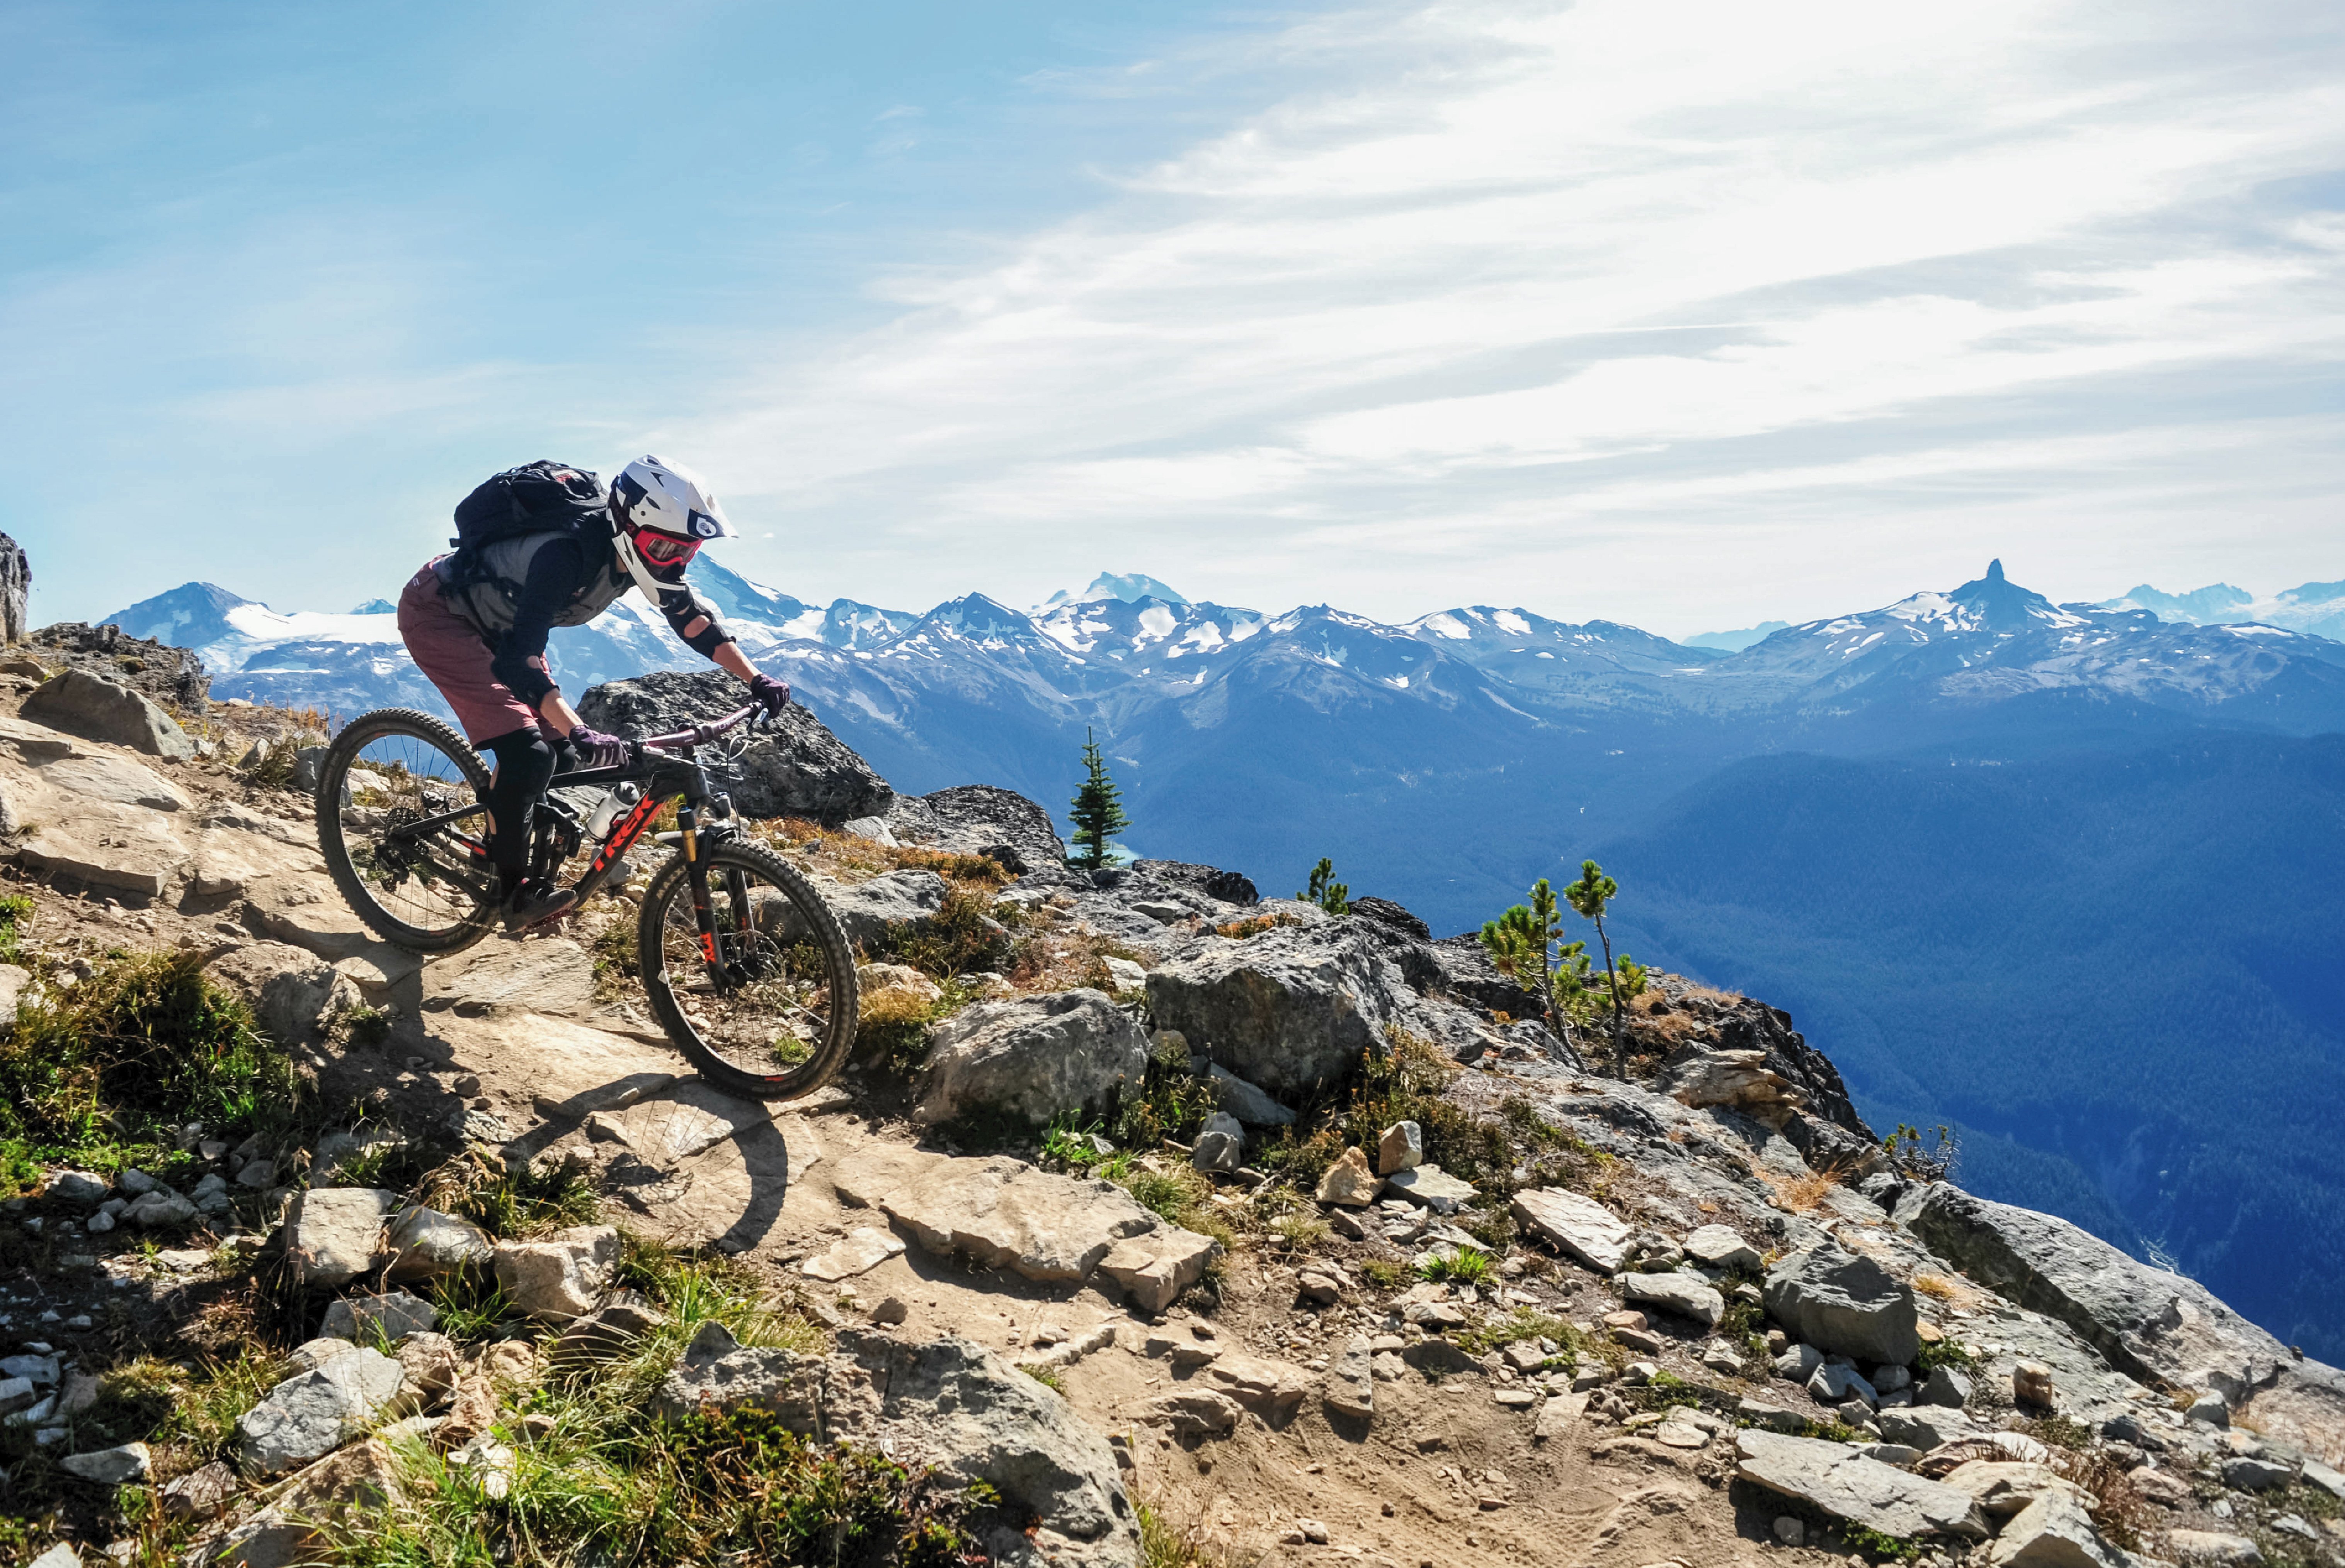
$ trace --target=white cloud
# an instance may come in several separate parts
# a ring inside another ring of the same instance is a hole
[[[2259,521],[2232,542],[2273,571],[2328,572],[2336,518],[2262,500],[2309,478],[2301,422],[2332,399],[2340,351],[2340,224],[2289,200],[2284,184],[2345,163],[2339,33],[2312,7],[2107,7],[2022,0],[1967,7],[1591,2],[1570,7],[1488,5],[1321,17],[1253,47],[1320,83],[1118,184],[1097,209],[950,267],[887,279],[898,319],[850,342],[792,348],[786,372],[751,378],[734,418],[681,434],[736,494],[800,521],[857,520],[838,563],[891,560],[898,598],[976,585],[1034,598],[1108,543],[1184,589],[1279,606],[1307,595],[1394,616],[1490,596],[1666,626],[1781,615],[1793,592],[1846,607],[1924,586],[1935,558],[2007,554],[2015,575],[2066,596],[2193,567],[2246,507]],[[2198,454],[2172,493],[2089,454],[2135,431],[2137,447]],[[1602,557],[1654,533],[1658,496],[1680,549],[1666,579],[1616,573]],[[1535,550],[1493,523],[1555,520]],[[795,555],[819,563],[831,547],[807,527]]]

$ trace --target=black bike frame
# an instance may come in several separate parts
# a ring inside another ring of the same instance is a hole
[[[714,985],[726,988],[706,862],[702,857],[700,817],[712,797],[706,770],[693,754],[696,745],[712,739],[746,719],[754,709],[746,709],[730,720],[677,735],[670,747],[654,749],[643,742],[635,743],[629,761],[606,768],[577,770],[557,776],[560,789],[614,788],[623,783],[643,783],[644,796],[599,846],[591,866],[574,885],[577,903],[583,903],[606,882],[614,867],[649,828],[667,800],[679,799],[677,826],[680,847],[685,860],[702,954]],[[417,837],[481,809],[477,803],[395,830],[400,837]],[[477,854],[482,847],[464,834],[454,836]],[[711,830],[709,837],[728,836],[734,830],[724,826]]]

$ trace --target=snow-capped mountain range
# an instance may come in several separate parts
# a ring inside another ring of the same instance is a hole
[[[2145,588],[2109,605],[2057,605],[2007,580],[1997,562],[1980,578],[1948,591],[1925,591],[1879,609],[1782,627],[1741,651],[1690,647],[1613,622],[1563,623],[1518,607],[1458,606],[1395,626],[1322,605],[1276,614],[1188,600],[1144,575],[1103,575],[1087,590],[1024,612],[974,593],[918,615],[844,599],[817,607],[704,559],[694,566],[695,583],[724,612],[749,655],[779,671],[868,753],[930,759],[947,772],[998,753],[1009,734],[1049,732],[1052,768],[1068,732],[1088,724],[1138,741],[1153,709],[1173,707],[1191,728],[1223,728],[1230,701],[1274,687],[1324,714],[1411,702],[1445,714],[1468,710],[1528,727],[1579,727],[1605,713],[1814,724],[1878,708],[1984,708],[2030,694],[2089,692],[2188,718],[2308,733],[2345,724],[2345,642],[2276,625],[2217,618],[2237,590],[2201,590],[2188,600],[2204,622],[2163,618]],[[279,610],[194,582],[115,613],[126,631],[193,647],[214,673],[215,695],[320,708],[341,717],[391,703],[440,704],[404,655],[391,606],[378,599],[346,614]],[[568,688],[695,662],[649,606],[630,597],[587,626],[555,632],[554,662]],[[2272,601],[2311,622],[2345,615],[2345,585],[2309,585]]]

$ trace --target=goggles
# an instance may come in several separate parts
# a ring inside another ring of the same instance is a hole
[[[633,535],[633,543],[637,552],[647,563],[658,566],[678,565],[689,562],[700,547],[700,540],[681,538],[653,529],[636,529]]]

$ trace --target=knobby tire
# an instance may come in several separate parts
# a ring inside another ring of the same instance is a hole
[[[422,957],[455,953],[476,944],[496,928],[496,908],[478,901],[472,915],[438,931],[408,924],[383,908],[353,863],[344,837],[340,801],[347,775],[364,747],[386,738],[403,735],[422,740],[440,749],[462,769],[476,800],[484,795],[490,784],[490,770],[454,728],[435,717],[413,709],[385,709],[363,715],[345,728],[330,746],[321,769],[315,801],[320,847],[331,876],[351,910],[375,934],[392,946]]]

